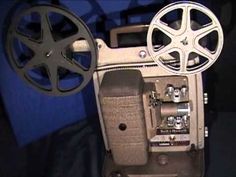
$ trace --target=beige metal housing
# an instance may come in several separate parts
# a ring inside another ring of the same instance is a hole
[[[116,48],[112,49],[107,46],[101,39],[96,39],[99,47],[98,67],[93,76],[95,91],[100,122],[102,130],[105,146],[108,151],[110,148],[107,142],[107,137],[105,129],[103,116],[101,111],[100,102],[98,96],[100,85],[102,81],[104,74],[108,71],[124,69],[137,69],[141,72],[144,79],[162,76],[173,76],[173,74],[163,69],[156,64],[151,58],[149,54],[144,58],[139,57],[140,51],[147,51],[146,47],[142,46],[141,47],[125,48]],[[189,86],[189,99],[191,103],[191,110],[190,115],[191,119],[190,124],[190,137],[191,141],[190,146],[169,147],[157,148],[151,148],[150,151],[185,151],[190,149],[191,144],[195,144],[198,149],[204,148],[204,111],[202,81],[201,74],[187,75]],[[76,52],[77,48],[75,47],[79,44],[75,43],[74,42],[74,49]],[[149,121],[147,117],[146,123],[148,128]],[[82,50],[80,47],[78,50]]]

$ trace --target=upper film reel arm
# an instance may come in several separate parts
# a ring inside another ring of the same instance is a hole
[[[220,54],[223,46],[223,33],[222,28],[218,20],[214,14],[207,8],[200,4],[193,2],[181,1],[169,5],[160,10],[155,16],[152,20],[148,30],[147,41],[147,45],[148,51],[151,56],[155,62],[166,70],[176,74],[184,74],[182,75],[194,74],[202,72],[208,68],[216,61]],[[180,25],[179,29],[172,28],[172,25],[162,21],[163,17],[177,10],[181,10],[182,15],[179,20]],[[170,39],[170,43],[160,45],[160,47],[156,48],[153,41],[153,35],[154,31],[160,31]],[[203,46],[201,40],[204,38],[208,38],[212,32],[217,32],[217,37],[216,48],[212,51],[205,46]],[[203,14],[210,19],[210,22],[206,24],[198,24],[191,19],[194,10],[195,11]],[[162,56],[164,54],[169,54],[176,57],[174,64],[170,64],[164,60]],[[190,65],[192,59],[193,53],[196,57],[200,58],[198,64]],[[197,24],[198,29],[194,29],[194,24]]]

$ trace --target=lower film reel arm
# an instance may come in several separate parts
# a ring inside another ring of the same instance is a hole
[[[79,92],[86,86],[91,79],[96,66],[97,56],[97,51],[95,42],[89,30],[82,20],[80,19],[72,13],[62,8],[48,5],[38,5],[30,8],[22,12],[20,12],[16,18],[14,18],[8,30],[6,43],[8,58],[12,67],[24,81],[38,90],[49,95],[63,96]],[[90,48],[88,52],[82,52],[76,55],[72,55],[73,51],[70,48],[71,44],[78,39],[86,40]],[[37,26],[34,28],[30,28],[30,26]],[[62,21],[64,25],[60,25]],[[41,28],[35,28],[39,26]]]

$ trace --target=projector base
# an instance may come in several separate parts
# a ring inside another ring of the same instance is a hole
[[[197,151],[185,152],[175,152],[157,153],[157,152],[149,154],[149,159],[147,164],[142,166],[121,166],[117,165],[113,162],[111,153],[107,153],[104,164],[103,175],[105,177],[204,177],[204,150],[199,150]]]

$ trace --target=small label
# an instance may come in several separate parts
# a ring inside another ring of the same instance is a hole
[[[181,130],[175,129],[157,129],[156,132],[157,135],[163,135],[178,134],[189,134],[189,129],[179,129]]]
[[[179,141],[177,142],[150,142],[150,146],[153,147],[155,147],[160,146],[158,147],[162,146],[160,147],[171,146],[186,146],[190,145],[190,141],[185,141],[181,142]]]
[[[173,134],[169,135],[157,135],[153,137],[150,141],[150,145],[153,146],[186,146],[190,144],[190,135],[188,134]]]

